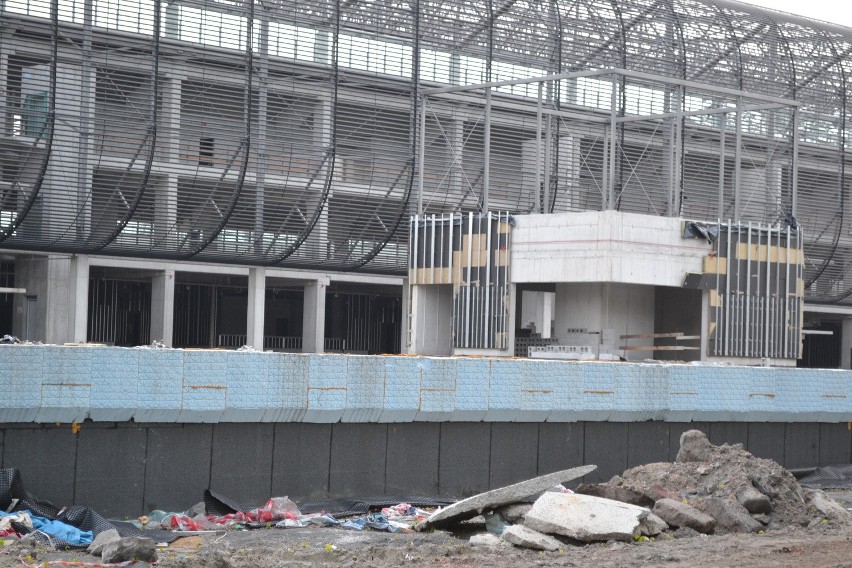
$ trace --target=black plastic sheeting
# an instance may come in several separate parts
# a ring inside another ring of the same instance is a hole
[[[59,521],[86,531],[91,531],[96,536],[103,531],[114,529],[123,537],[130,536],[139,536],[153,539],[156,542],[171,542],[181,536],[172,532],[159,530],[141,530],[130,523],[109,521],[89,508],[82,506],[71,506],[61,509],[46,501],[36,498],[26,491],[19,471],[13,468],[0,469],[0,510],[11,512],[27,510],[37,516]],[[22,534],[33,533],[33,539],[58,548],[84,549],[89,545],[74,545],[63,540],[32,529],[13,523],[15,530]]]
[[[816,468],[814,472],[799,479],[799,483],[803,486],[813,488],[823,489],[830,488],[852,488],[852,464],[843,464]]]
[[[334,517],[345,517],[366,514],[371,511],[404,503],[420,508],[445,506],[456,502],[452,500],[418,496],[408,497],[384,496],[358,499],[348,499],[342,498],[296,504],[302,514],[308,514],[324,512]],[[246,508],[225,496],[206,489],[203,500],[207,514],[218,516],[248,511],[254,507]]]

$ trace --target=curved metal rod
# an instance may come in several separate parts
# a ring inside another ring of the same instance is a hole
[[[91,253],[101,250],[113,242],[122,232],[135,214],[147,189],[153,163],[155,158],[158,129],[158,114],[157,101],[159,93],[159,52],[160,42],[161,8],[162,0],[155,0],[154,13],[153,46],[153,60],[152,103],[151,121],[147,129],[146,138],[150,138],[150,143],[138,191],[129,205],[128,210],[112,231],[98,243],[89,249]],[[122,180],[132,167],[133,160],[121,179]]]
[[[554,49],[556,56],[553,72],[556,74],[562,73],[562,51],[564,43],[562,33],[563,28],[562,23],[562,15],[556,0],[553,0],[550,5],[551,9],[551,14],[555,15],[555,44]],[[548,193],[550,197],[550,203],[544,205],[545,209],[553,214],[558,197],[558,192],[559,184],[557,175],[552,178],[556,182]],[[555,162],[558,166],[559,160],[559,151],[560,145],[558,141],[560,137],[559,133],[560,121],[556,121],[556,157]],[[561,109],[561,95],[557,87],[554,98],[554,105],[557,111]]]
[[[45,123],[38,137],[33,143],[33,149],[47,128],[48,136],[45,143],[45,154],[33,188],[23,208],[12,221],[7,229],[3,230],[0,236],[0,243],[4,242],[17,230],[32,208],[39,194],[45,179],[51,155],[55,131],[56,113],[57,73],[59,30],[59,0],[51,0],[51,25],[52,31],[48,110]]]
[[[339,42],[341,9],[340,0],[335,1],[334,29],[331,54],[332,82],[332,98],[330,122],[330,143],[323,157],[323,161],[328,163],[325,182],[313,215],[302,232],[293,243],[280,254],[271,259],[264,261],[264,265],[270,266],[284,261],[299,249],[313,231],[326,205],[331,189],[336,159],[337,131],[337,124],[339,73]]]
[[[242,193],[249,164],[251,151],[251,126],[253,75],[253,52],[255,0],[248,0],[248,14],[246,20],[246,65],[245,107],[245,133],[240,146],[244,153],[237,182],[225,211],[218,224],[195,249],[179,256],[184,260],[189,259],[199,254],[212,244],[227,225],[236,208]],[[220,183],[224,180],[227,169],[220,179]],[[210,192],[214,194],[219,184]]]
[[[837,252],[845,218],[845,192],[846,162],[845,158],[846,144],[846,124],[847,100],[846,96],[841,96],[840,115],[840,136],[838,142],[838,148],[840,160],[840,171],[838,188],[839,198],[838,223],[831,250],[814,276],[805,283],[805,290],[809,289],[824,273]],[[840,72],[841,83],[840,88],[841,95],[847,93],[847,80],[846,73],[835,42],[829,34],[822,32],[826,36],[827,42],[837,62],[836,64]],[[836,303],[852,294],[852,287],[836,299],[830,303]]]

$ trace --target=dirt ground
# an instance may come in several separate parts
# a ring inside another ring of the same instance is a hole
[[[671,567],[758,568],[792,567],[821,568],[852,568],[852,527],[829,524],[812,527],[788,527],[763,534],[735,534],[674,539],[658,538],[652,542],[622,543],[611,542],[581,546],[567,545],[558,552],[538,552],[504,545],[492,548],[472,547],[467,540],[470,534],[453,534],[441,531],[423,534],[392,534],[371,531],[359,532],[335,528],[267,529],[210,533],[181,539],[160,551],[157,566],[172,568],[266,568],[324,566],[339,568],[387,566],[492,566],[503,568],[522,566],[557,566],[585,568]],[[16,543],[0,548],[0,567],[83,565],[98,565],[99,559],[79,551],[54,551]],[[852,507],[852,490],[829,493],[845,507]]]

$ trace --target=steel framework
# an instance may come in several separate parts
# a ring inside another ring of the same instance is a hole
[[[408,234],[402,223],[409,215],[500,209],[515,213],[613,208],[650,214],[772,223],[794,215],[803,226],[808,300],[843,303],[852,297],[852,248],[847,217],[847,128],[852,30],[727,1],[659,0],[311,0],[0,0],[0,248],[389,272],[405,271]]]

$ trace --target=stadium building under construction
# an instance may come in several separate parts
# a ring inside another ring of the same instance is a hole
[[[235,348],[320,352],[514,355],[546,358],[669,359],[851,368],[852,339],[852,237],[850,233],[847,118],[852,116],[852,30],[723,0],[0,0],[0,332],[36,341]]]

